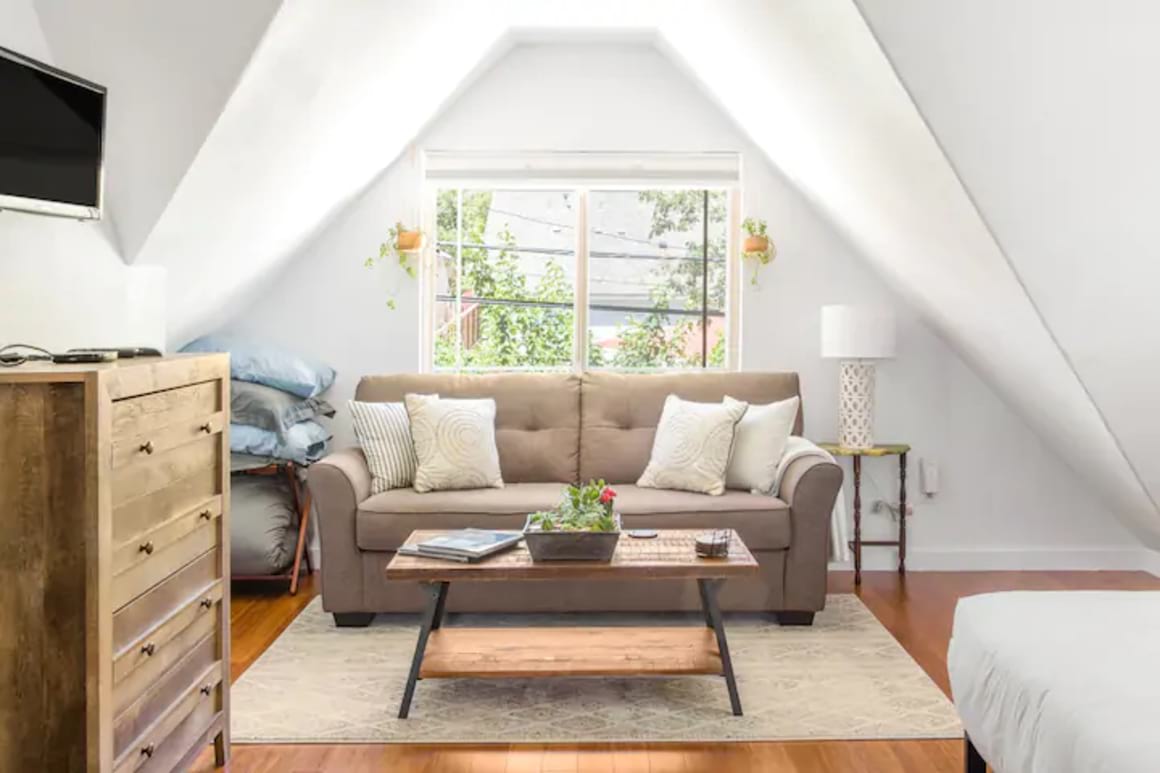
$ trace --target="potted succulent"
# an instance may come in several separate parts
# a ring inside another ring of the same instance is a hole
[[[620,518],[614,508],[616,492],[601,480],[593,480],[584,485],[568,487],[560,504],[551,510],[529,514],[524,530],[525,540],[533,561],[572,560],[609,561],[613,556],[621,531]]]
[[[767,232],[767,225],[766,220],[748,217],[741,224],[747,235],[744,241],[742,251],[743,257],[754,261],[754,271],[751,282],[755,287],[758,283],[758,273],[760,266],[769,264],[777,252],[769,238]]]
[[[421,230],[407,228],[401,221],[387,231],[387,240],[380,245],[378,255],[366,259],[363,264],[368,268],[372,268],[390,255],[394,254],[401,269],[412,279],[417,278],[417,270],[412,257],[421,250],[423,242],[423,235]],[[395,292],[388,296],[387,305],[392,310],[396,308]]]

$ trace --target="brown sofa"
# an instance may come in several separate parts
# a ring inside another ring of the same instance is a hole
[[[719,599],[724,610],[773,611],[783,623],[809,624],[825,602],[830,513],[843,478],[841,468],[822,459],[805,457],[793,462],[783,478],[779,498],[732,490],[721,496],[639,488],[635,484],[648,461],[663,402],[668,394],[699,401],[719,401],[726,395],[760,405],[799,394],[799,378],[793,373],[567,374],[506,373],[481,375],[424,374],[373,376],[362,378],[355,393],[358,401],[400,402],[406,393],[436,393],[445,397],[493,397],[497,405],[497,444],[505,488],[419,493],[406,488],[370,496],[371,478],[360,449],[340,450],[309,468],[309,484],[317,509],[321,535],[323,604],[340,625],[366,625],[377,612],[420,611],[424,599],[417,584],[385,581],[384,568],[413,529],[477,527],[513,529],[522,527],[527,513],[557,504],[564,484],[601,477],[618,489],[617,504],[627,528],[735,528],[761,564],[759,575],[725,583]],[[450,611],[664,611],[700,609],[694,582],[544,582],[526,583],[461,583],[453,587],[447,602]],[[800,414],[794,434],[803,432]]]

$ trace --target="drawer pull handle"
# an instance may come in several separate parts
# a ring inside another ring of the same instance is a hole
[[[140,445],[140,451],[144,453],[149,455],[153,454],[154,450],[154,446],[152,441],[147,441]]]
[[[212,685],[206,684],[208,685],[203,685],[200,689],[200,693],[204,696],[209,696],[212,691]]]
[[[141,647],[141,653],[145,655],[150,657],[154,655],[156,650],[156,646],[153,642],[149,642]]]
[[[200,602],[200,606],[204,609],[209,609],[213,606],[213,602],[211,598],[207,597],[208,598],[203,598]]]
[[[151,541],[147,541],[139,545],[139,552],[143,552],[147,555],[151,555],[154,551],[154,545]]]
[[[207,521],[211,520],[212,514],[211,510],[207,509],[199,512],[199,518]]]
[[[213,432],[211,423],[207,422],[199,426],[200,431],[206,434],[211,434]]]
[[[150,743],[140,749],[141,755],[147,758],[151,758],[153,756],[155,749],[155,745],[152,743]]]

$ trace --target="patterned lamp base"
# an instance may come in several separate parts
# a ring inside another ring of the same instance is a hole
[[[843,448],[858,449],[866,449],[874,446],[873,429],[875,370],[873,361],[863,360],[843,360],[840,367],[839,443]]]

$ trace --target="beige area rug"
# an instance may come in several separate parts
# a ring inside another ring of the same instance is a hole
[[[240,678],[232,690],[232,739],[241,743],[435,742],[439,743],[524,742],[706,741],[959,738],[962,732],[953,707],[940,690],[854,595],[832,595],[812,627],[785,627],[754,617],[726,618],[727,630],[745,716],[733,717],[722,677],[568,678],[510,680],[428,679],[418,684],[409,720],[395,718],[417,635],[414,621],[380,616],[371,627],[338,629],[316,598],[261,657]],[[512,624],[512,617],[450,616],[445,625]]]

